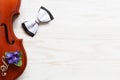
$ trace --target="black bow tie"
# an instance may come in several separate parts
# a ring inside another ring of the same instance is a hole
[[[37,19],[36,20],[24,21],[26,22],[22,23],[22,26],[26,33],[33,37],[36,33],[38,29],[38,25],[41,23],[47,23],[54,19],[54,18],[50,12],[51,11],[49,11],[44,7],[43,6],[41,7],[40,8],[38,12]]]

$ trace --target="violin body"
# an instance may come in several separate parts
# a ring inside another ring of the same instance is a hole
[[[22,39],[18,39],[15,35],[13,31],[13,20],[14,16],[19,14],[19,9],[21,0],[0,0],[0,80],[15,80],[22,74],[25,69],[27,63],[27,59],[25,50],[22,43]]]

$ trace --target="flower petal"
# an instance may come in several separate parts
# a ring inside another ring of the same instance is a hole
[[[9,63],[7,64],[13,64],[15,62],[11,59],[6,61]]]
[[[13,57],[13,54],[8,52],[6,52],[5,57],[7,59],[9,59]]]
[[[20,60],[19,57],[15,57],[11,60],[15,61],[13,62],[17,64],[19,61]]]

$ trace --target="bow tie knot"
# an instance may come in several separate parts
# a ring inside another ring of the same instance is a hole
[[[24,21],[26,22],[22,23],[22,26],[26,33],[33,37],[36,33],[38,29],[39,24],[42,23],[47,23],[54,19],[54,18],[50,12],[44,7],[43,6],[41,7],[40,8],[38,12],[37,19],[36,20]]]

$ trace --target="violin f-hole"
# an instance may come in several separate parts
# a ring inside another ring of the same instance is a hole
[[[13,45],[15,41],[14,40],[10,40],[8,34],[8,29],[6,24],[2,23],[1,26],[3,26],[5,28],[6,40],[8,43],[8,44]]]

